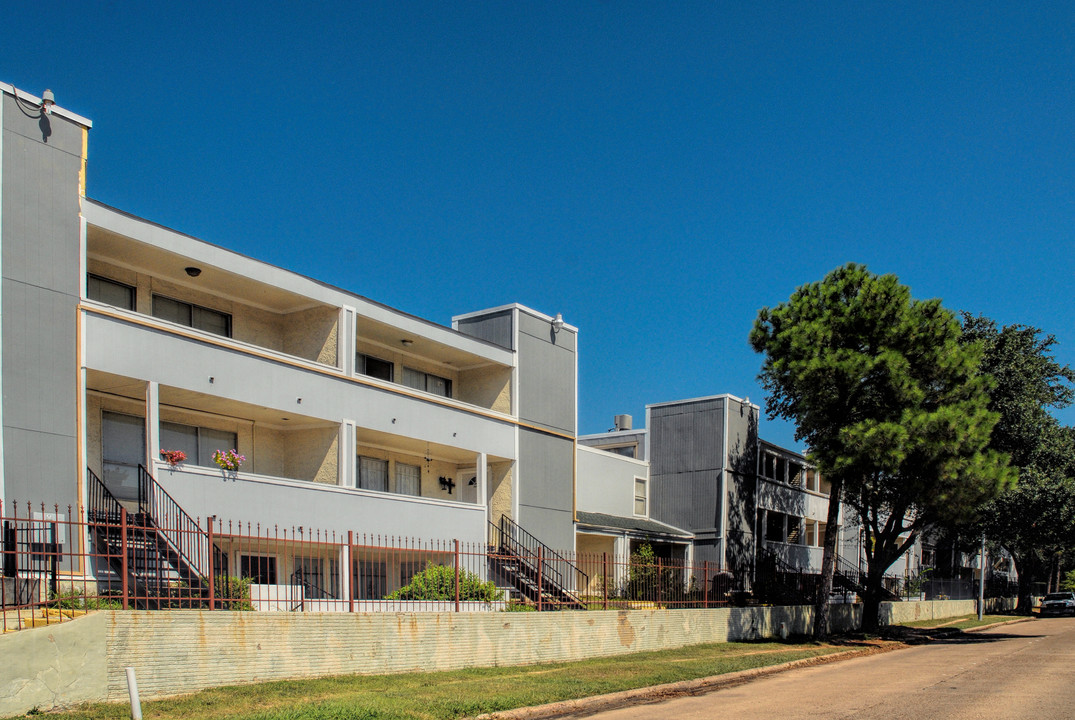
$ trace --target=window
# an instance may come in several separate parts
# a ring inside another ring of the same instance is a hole
[[[776,456],[771,453],[765,452],[762,457],[761,470],[761,475],[766,478],[772,479],[776,479]]]
[[[815,468],[805,468],[805,486],[808,491],[818,492],[818,474]]]
[[[451,380],[418,370],[412,368],[404,367],[403,371],[402,384],[420,390],[445,397],[451,397]]]
[[[788,464],[788,483],[794,487],[800,487],[802,483],[802,478],[803,466],[797,462],[791,461]]]
[[[819,492],[824,495],[830,495],[831,489],[831,483],[824,477],[819,475]]]
[[[359,456],[357,470],[357,484],[359,488],[384,492],[388,491],[388,461],[369,457]]]
[[[411,583],[415,575],[424,570],[427,563],[420,560],[403,560],[400,564],[400,587],[404,587]]]
[[[135,310],[135,288],[121,283],[91,274],[87,278],[87,298],[128,310]]]
[[[356,372],[365,375],[390,382],[394,380],[394,367],[392,362],[360,353],[356,355]]]
[[[103,481],[113,495],[119,500],[132,500],[138,498],[138,465],[146,463],[145,428],[144,418],[105,411],[102,414],[102,461]]]
[[[353,564],[354,585],[352,593],[356,599],[373,600],[380,600],[386,595],[386,563],[361,560],[356,560]]]
[[[397,462],[395,465],[395,492],[399,494],[404,494],[418,496],[420,495],[420,466],[412,465]]]
[[[773,476],[777,481],[786,482],[786,467],[787,463],[785,458],[777,456],[775,460],[775,473]]]
[[[647,515],[647,482],[644,478],[634,478],[634,511],[635,515]]]
[[[248,555],[240,555],[240,567],[241,577],[251,579],[253,584],[262,584],[273,585],[277,583],[276,566],[276,558],[272,556]]]
[[[808,519],[805,522],[805,545],[810,546],[817,546],[817,521]]]
[[[231,338],[232,329],[231,324],[231,315],[181,301],[154,294],[152,313],[155,317],[197,329]]]
[[[608,452],[626,457],[633,458],[638,457],[636,452],[638,446],[634,445],[629,445],[627,446],[613,447],[601,448]]]
[[[302,585],[304,589],[304,596],[311,599],[334,598],[338,597],[337,582],[337,569],[336,560],[332,558],[307,557],[297,556],[294,560],[295,571],[292,579],[294,584]]]
[[[182,450],[187,456],[188,462],[194,465],[208,467],[213,466],[213,453],[218,450],[224,451],[238,448],[236,433],[168,422],[160,422],[160,447],[165,450]]]
[[[785,519],[785,515],[777,512],[769,511],[766,516],[765,539],[770,542],[784,542]]]

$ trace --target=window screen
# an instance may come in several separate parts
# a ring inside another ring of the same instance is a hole
[[[380,491],[388,491],[387,481],[388,477],[388,461],[360,456],[358,460],[358,488]]]
[[[87,298],[129,310],[135,310],[135,291],[133,287],[94,275],[89,275],[87,279]]]
[[[420,466],[411,465],[397,462],[395,465],[395,489],[396,493],[416,496],[420,495]]]

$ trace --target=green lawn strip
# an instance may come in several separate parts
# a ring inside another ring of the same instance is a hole
[[[697,645],[669,651],[649,652],[575,662],[516,667],[484,668],[440,672],[365,676],[340,676],[320,679],[285,681],[213,689],[173,699],[143,703],[144,719],[337,720],[436,720],[468,717],[484,713],[577,698],[721,674],[830,654],[847,648],[811,643],[758,642]],[[127,705],[95,704],[71,712],[50,714],[50,718],[97,720],[130,718]]]
[[[926,620],[902,623],[899,624],[907,627],[930,628],[941,628],[966,629],[1016,619],[1024,616],[1008,615],[984,615],[982,621],[978,620],[976,614],[955,618]]]

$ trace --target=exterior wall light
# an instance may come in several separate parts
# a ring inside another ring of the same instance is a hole
[[[552,323],[553,332],[558,333],[562,330],[565,324],[561,313],[557,313]]]
[[[189,266],[185,268],[186,274],[192,278],[197,277],[201,274],[202,271],[199,267]]]
[[[41,109],[44,114],[51,114],[52,107],[55,105],[55,98],[53,93],[50,89],[46,89],[42,95]]]

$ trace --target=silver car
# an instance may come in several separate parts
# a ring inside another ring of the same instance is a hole
[[[1075,616],[1075,593],[1071,592],[1057,592],[1047,594],[1043,599],[1040,609],[1040,615],[1059,615],[1070,614]]]

